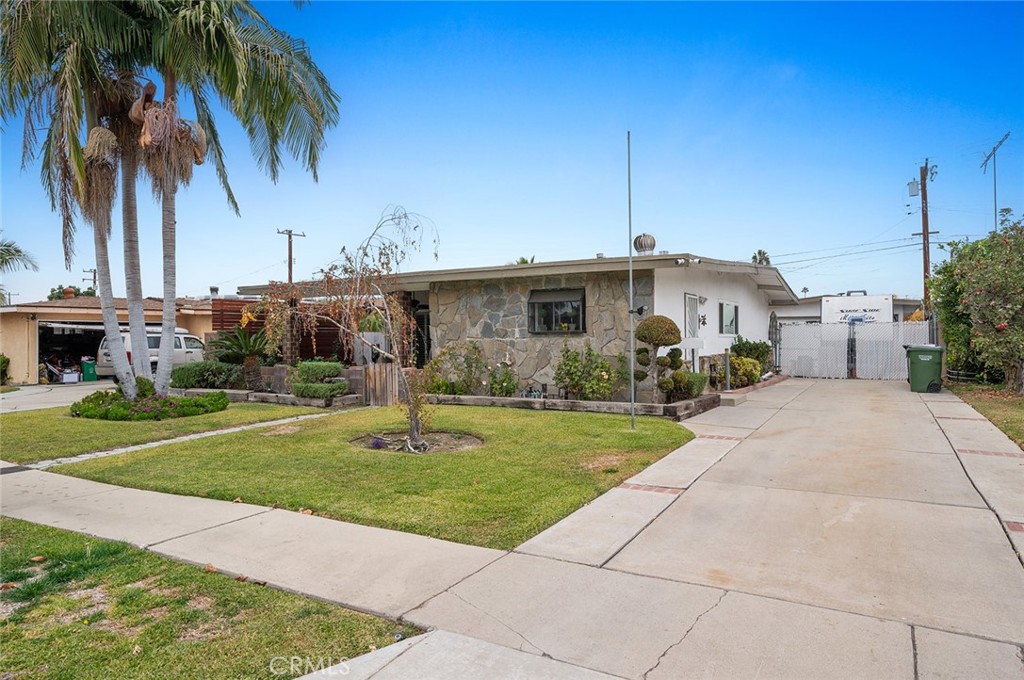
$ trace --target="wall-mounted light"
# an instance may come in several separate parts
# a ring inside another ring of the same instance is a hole
[[[648,306],[642,305],[637,308],[629,310],[629,314],[635,314],[638,316],[642,316],[648,310]]]
[[[699,305],[703,306],[707,302],[707,298],[704,296],[699,296],[698,299]]]

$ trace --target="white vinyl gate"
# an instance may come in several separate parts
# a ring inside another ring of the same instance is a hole
[[[810,323],[782,324],[780,330],[779,361],[782,373],[798,377],[841,378],[855,377],[865,379],[894,380],[907,378],[907,366],[904,345],[929,343],[928,322],[905,322],[877,323],[863,324],[824,324]]]

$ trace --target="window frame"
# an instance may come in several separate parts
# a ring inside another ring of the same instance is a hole
[[[530,334],[542,335],[559,334],[586,334],[586,293],[585,288],[558,288],[556,289],[532,289],[527,300],[527,329]],[[559,313],[555,306],[564,304],[578,305],[579,328],[563,330],[560,326],[562,321],[556,322],[556,318],[561,319],[566,316],[564,312]],[[547,329],[538,327],[538,318],[539,308],[547,308],[551,321],[551,328]]]
[[[739,316],[739,304],[730,301],[720,299],[718,302],[718,328],[720,336],[735,337],[740,335]],[[725,306],[729,306],[733,308],[733,328],[734,332],[727,332],[725,328]]]

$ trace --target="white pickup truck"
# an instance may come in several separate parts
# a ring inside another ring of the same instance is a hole
[[[205,347],[201,339],[188,333],[186,329],[177,328],[174,339],[174,356],[173,363],[174,367],[188,363],[203,360]],[[96,373],[98,377],[112,377],[116,379],[106,335],[99,345],[97,353]],[[147,339],[151,372],[155,374],[159,352],[161,336],[159,329],[147,333]],[[130,361],[131,351],[131,340],[129,332],[122,332],[122,339],[128,352]]]

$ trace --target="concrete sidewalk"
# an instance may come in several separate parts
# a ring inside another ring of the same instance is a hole
[[[509,553],[259,507],[127,489],[11,466],[2,468],[2,514],[142,545],[162,554],[437,630],[347,663],[348,677],[403,678],[456,677],[638,678],[751,677],[1021,678],[1024,673],[1024,568],[1009,539],[1024,534],[1015,528],[1024,497],[1024,453],[952,395],[911,395],[905,383],[791,380],[753,393],[738,407],[716,409],[686,422],[698,438]]]

